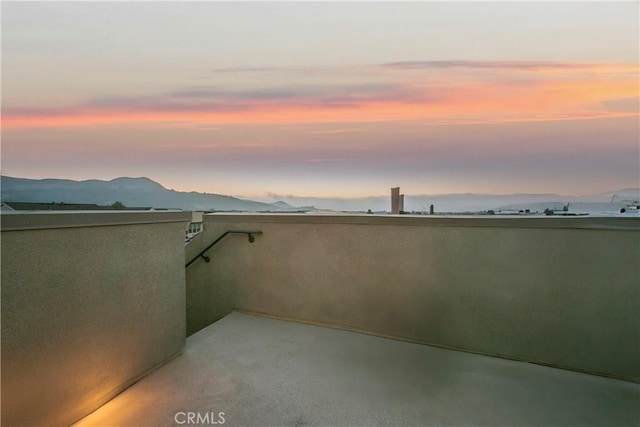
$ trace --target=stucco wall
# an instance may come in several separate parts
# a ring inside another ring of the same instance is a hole
[[[2,216],[1,304],[2,360],[2,426],[66,426],[91,412],[146,373],[180,352],[185,342],[185,304],[184,233],[191,213],[96,213],[8,214]]]
[[[187,331],[193,332],[236,309],[350,328],[410,340],[595,373],[636,381],[640,378],[640,268],[640,221],[626,218],[465,218],[275,215],[214,215],[205,215],[205,231],[187,251],[188,258],[227,230],[260,230],[265,232],[251,245],[243,235],[231,235],[210,250],[211,263],[195,262],[187,271]]]

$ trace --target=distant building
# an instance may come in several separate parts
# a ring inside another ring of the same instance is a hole
[[[15,202],[10,201],[6,202],[2,202],[2,210],[27,211],[46,211],[53,210],[57,211],[61,210],[70,211],[91,211],[118,210],[112,205],[104,205],[81,203],[49,202]],[[152,210],[152,207],[126,207],[123,206],[121,210]]]
[[[399,214],[401,209],[400,204],[400,187],[393,187],[395,188],[391,188],[391,213],[394,214]]]
[[[2,203],[15,211],[33,211],[56,210],[77,211],[79,210],[84,211],[107,210],[115,210],[115,208],[111,206],[103,206],[95,204],[73,203],[66,203],[62,202],[58,203],[52,202],[48,203],[44,202],[15,202],[10,201]]]
[[[404,201],[405,199],[404,194],[400,194],[399,199],[399,213],[405,212],[404,211]]]
[[[0,206],[0,209],[3,211],[13,211],[16,210],[4,202],[2,202]]]
[[[187,229],[185,239],[186,239],[186,243],[190,242],[193,238],[203,230],[203,218],[204,212],[198,211],[192,211],[192,220]]]

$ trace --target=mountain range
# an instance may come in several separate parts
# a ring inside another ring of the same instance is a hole
[[[222,211],[244,211],[249,212],[272,211],[282,212],[299,210],[283,202],[269,203],[252,201],[224,195],[192,192],[183,192],[167,189],[160,184],[146,177],[135,178],[121,177],[109,181],[95,180],[78,181],[59,179],[31,179],[0,176],[1,201],[6,202],[83,203],[87,204],[110,205],[118,201],[128,207],[145,207],[207,211],[211,210]]]
[[[225,195],[193,192],[183,192],[167,189],[160,184],[146,177],[134,178],[121,177],[108,181],[94,180],[78,181],[59,179],[32,179],[1,176],[0,180],[1,200],[5,202],[84,203],[103,205],[110,205],[118,201],[128,207],[145,207],[208,211],[283,212],[318,212],[319,210],[361,212],[369,211],[381,212],[390,210],[390,196],[380,196],[360,198],[332,198],[300,197],[270,194],[268,198],[279,200],[274,202],[248,200]],[[628,188],[594,195],[572,196],[553,194],[508,194],[502,195],[473,193],[432,195],[405,195],[405,211],[429,212],[430,205],[434,205],[436,213],[497,211],[508,212],[528,209],[532,212],[542,212],[546,209],[559,210],[569,203],[573,212],[600,213],[614,213],[626,206],[639,203],[640,188]]]

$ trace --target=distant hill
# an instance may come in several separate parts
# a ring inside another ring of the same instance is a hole
[[[272,204],[247,200],[216,194],[189,192],[182,192],[166,189],[160,184],[146,177],[134,178],[121,177],[108,181],[94,180],[78,181],[58,179],[31,179],[0,176],[1,201],[6,202],[46,202],[109,205],[119,200],[126,206],[141,206],[157,208],[173,208],[187,210],[203,210],[256,212],[263,211],[295,211],[299,209],[283,202]]]

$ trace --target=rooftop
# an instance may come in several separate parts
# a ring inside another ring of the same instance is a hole
[[[575,426],[637,425],[640,395],[638,384],[554,368],[423,345],[352,332],[234,312],[190,337],[182,354],[128,389],[96,411],[78,422],[75,427],[115,425],[128,426],[170,426],[184,423],[191,412],[199,415],[232,426],[389,426],[408,425]]]
[[[640,219],[581,217],[414,217],[410,216],[209,214],[202,217],[203,230],[185,247],[184,234],[193,218],[191,212],[15,212],[2,216],[1,300],[2,426],[169,426],[193,424],[244,426],[499,425],[535,426],[546,425],[640,426]]]

